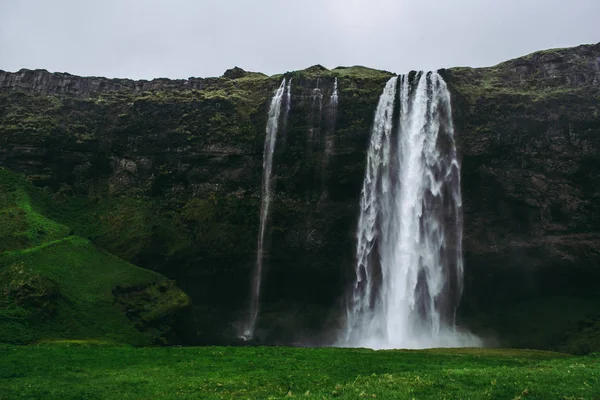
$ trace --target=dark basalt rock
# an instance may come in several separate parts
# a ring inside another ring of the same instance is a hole
[[[44,69],[32,70],[22,69],[14,73],[0,70],[0,90],[12,90],[49,95],[65,95],[84,98],[98,95],[98,94],[111,91],[122,91],[138,93],[155,90],[169,90],[202,89],[217,78],[210,78],[206,79],[196,78],[174,80],[159,78],[151,80],[111,79],[100,77],[82,77],[64,73],[51,73]]]

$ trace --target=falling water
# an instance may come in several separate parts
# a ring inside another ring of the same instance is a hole
[[[308,137],[309,145],[310,150],[314,144],[319,142],[319,138],[321,127],[321,121],[323,105],[323,95],[321,90],[319,86],[320,84],[320,78],[317,78],[317,82],[315,87],[312,92],[312,99],[310,121],[310,125]]]
[[[356,279],[347,313],[347,329],[339,344],[345,346],[378,348],[413,348],[475,346],[480,344],[476,338],[466,333],[458,332],[455,325],[455,311],[462,292],[463,267],[462,258],[462,222],[460,182],[460,167],[457,160],[449,92],[441,76],[434,72],[417,74],[411,83],[406,75],[391,78],[385,86],[376,111],[367,158],[366,171],[361,194],[356,253]],[[395,132],[393,116],[396,105],[400,113]],[[398,85],[398,104],[395,104]]]
[[[241,331],[240,338],[245,340],[249,340],[253,338],[259,309],[259,301],[262,275],[264,243],[267,220],[272,193],[271,192],[271,176],[274,150],[277,137],[278,128],[283,96],[284,95],[286,79],[284,78],[271,101],[268,117],[264,147],[263,160],[262,197],[262,201],[260,215],[260,223],[258,239],[256,264],[251,287],[251,294],[249,319]]]
[[[321,180],[322,188],[320,201],[328,199],[328,181],[329,177],[328,172],[329,160],[334,147],[336,122],[337,118],[337,110],[339,101],[338,88],[338,78],[336,77],[334,81],[333,91],[330,96],[329,103],[326,114],[327,118],[326,132],[325,136],[323,165],[322,169]]]
[[[288,83],[286,91],[287,95],[286,110],[286,120],[289,113],[291,105],[291,86],[293,77],[292,79],[291,77]]]
[[[312,105],[314,109],[316,105],[317,106],[319,111],[318,115],[319,117],[322,110],[322,105],[323,95],[321,90],[319,86],[320,86],[320,78],[318,78],[316,87],[313,90],[313,94],[312,99],[313,103]]]
[[[290,78],[287,84],[286,91],[286,105],[284,117],[284,122],[283,131],[285,132],[287,129],[287,123],[288,117],[291,107],[291,86],[293,78]]]
[[[326,137],[325,150],[326,158],[327,162],[333,148],[335,125],[336,120],[337,116],[337,109],[339,100],[338,93],[338,80],[336,76],[334,83],[333,91],[330,97],[329,106],[328,118],[329,122],[328,131]]]
[[[337,108],[338,102],[338,79],[336,76],[334,83],[334,87],[333,92],[330,99],[331,108],[333,109]]]

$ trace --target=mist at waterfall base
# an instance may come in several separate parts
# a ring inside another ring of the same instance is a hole
[[[463,274],[462,245],[462,205],[460,183],[460,166],[457,159],[450,96],[445,83],[440,75],[434,72],[395,76],[388,81],[380,98],[375,115],[367,157],[366,169],[360,201],[360,213],[356,237],[356,278],[348,304],[345,328],[335,345],[347,347],[365,347],[377,349],[481,346],[479,338],[455,326],[456,310],[462,294]],[[395,121],[394,114],[397,109],[399,116]]]

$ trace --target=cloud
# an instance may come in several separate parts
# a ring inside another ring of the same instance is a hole
[[[463,65],[478,66],[489,65],[539,49],[568,46],[600,41],[596,20],[600,12],[600,2],[596,0],[454,0],[427,2],[419,0],[172,0],[110,0],[96,1],[66,0],[0,0],[0,69],[43,68],[53,71],[67,71],[75,74],[133,78],[215,76],[236,65],[246,69],[273,74],[307,67],[318,63],[330,67],[358,64],[397,72]]]
[[[396,23],[401,10],[402,1],[396,0],[330,0],[324,2],[327,6],[331,20],[331,27],[350,31],[369,29],[376,30],[383,25],[392,24]]]

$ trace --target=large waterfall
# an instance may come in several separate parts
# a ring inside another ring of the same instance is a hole
[[[347,328],[338,344],[344,346],[377,348],[413,348],[475,346],[479,344],[477,339],[465,333],[459,333],[455,325],[455,312],[462,293],[463,266],[462,255],[462,222],[460,180],[460,166],[457,160],[450,99],[446,84],[438,73],[430,72],[393,77],[387,82],[378,104],[373,125],[360,204],[356,251],[356,280],[347,311]],[[394,120],[395,110],[399,110],[399,118]]]
[[[271,101],[266,129],[266,133],[264,145],[263,160],[262,197],[260,216],[260,222],[257,249],[257,256],[255,269],[251,285],[251,293],[249,315],[248,319],[242,328],[240,334],[240,339],[249,340],[253,338],[258,315],[262,275],[265,234],[272,194],[271,185],[272,180],[271,177],[272,172],[273,156],[276,142],[283,97],[286,87],[286,79],[284,78]],[[288,86],[288,102],[286,113],[290,103],[290,86]]]

